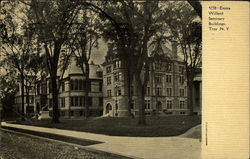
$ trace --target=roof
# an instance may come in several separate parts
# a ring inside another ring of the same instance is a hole
[[[67,70],[66,70],[64,74],[64,78],[66,78],[70,75],[75,74],[82,74],[82,71],[80,67],[76,65],[76,61],[74,60],[73,59],[70,65],[69,65]],[[98,79],[103,78],[99,76],[97,72],[102,72],[102,70],[101,66],[93,63],[89,64],[90,69],[89,76],[90,79]]]
[[[64,78],[66,78],[70,76],[70,75],[74,75],[74,74],[76,75],[83,74],[81,69],[76,63],[76,59],[75,61],[73,57],[68,67],[65,71],[63,77]],[[90,69],[89,76],[90,79],[102,79],[102,76],[99,75],[98,72],[101,73],[102,73],[102,67],[100,65],[94,64],[92,61],[91,64],[89,64]],[[59,69],[58,68],[57,75],[58,77],[61,76],[61,72],[63,72]],[[48,74],[47,78],[49,78],[50,75]]]
[[[163,52],[160,52],[159,55],[162,55],[168,57],[172,60],[177,60],[175,61],[183,62],[183,59],[178,55],[178,51],[175,55],[174,51],[165,45],[163,44],[161,44],[161,48]],[[151,45],[148,49],[149,55],[151,55],[156,46]]]

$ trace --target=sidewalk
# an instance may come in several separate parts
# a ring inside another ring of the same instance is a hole
[[[29,130],[56,134],[61,135],[79,138],[93,140],[102,142],[104,143],[85,146],[85,147],[103,151],[126,156],[131,156],[136,158],[153,159],[184,159],[182,158],[191,159],[201,159],[201,144],[198,139],[187,138],[179,137],[128,137],[110,136],[90,133],[80,132],[60,129],[39,127],[14,124],[2,122],[1,125],[4,126],[12,127]]]

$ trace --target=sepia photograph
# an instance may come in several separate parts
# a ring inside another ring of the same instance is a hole
[[[230,104],[225,106],[221,102],[236,98],[238,107],[242,106],[236,96],[223,98],[227,93],[223,92],[222,84],[233,79],[227,79],[227,73],[231,75],[235,69],[228,70],[228,64],[224,64],[227,59],[223,51],[227,51],[240,41],[236,37],[225,40],[217,38],[227,36],[231,30],[236,34],[236,28],[243,25],[234,26],[230,22],[236,20],[236,11],[242,10],[243,19],[247,19],[246,12],[240,5],[233,7],[225,3],[202,2],[198,0],[176,1],[146,0],[18,0],[1,0],[0,33],[0,109],[1,113],[0,144],[0,159],[43,159],[63,158],[68,159],[138,159],[199,159],[204,158],[233,159],[242,157],[237,154],[226,157],[222,155],[237,152],[227,147],[227,151],[221,151],[222,156],[216,157],[216,147],[235,141],[231,146],[243,140],[231,140],[227,138],[228,134],[234,136],[241,131],[232,134],[233,130],[229,133],[225,123],[217,122],[222,121],[233,123],[225,112],[229,110]],[[235,51],[238,55],[229,59],[245,62],[239,52]],[[231,93],[242,87],[234,87],[234,82],[229,83],[232,88]],[[240,117],[244,115],[236,109],[235,113]],[[249,133],[244,126],[241,132]],[[236,81],[242,83],[243,75]],[[234,62],[230,61],[230,66],[234,66]],[[249,113],[249,109],[240,109],[245,111]],[[244,92],[238,96],[244,97]],[[229,16],[230,11],[235,14]],[[250,138],[245,138],[248,143]]]

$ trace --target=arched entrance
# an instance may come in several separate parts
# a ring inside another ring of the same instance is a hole
[[[158,111],[162,111],[162,104],[159,100],[157,103],[157,107]]]
[[[112,112],[112,106],[109,102],[106,106],[106,114],[108,114],[111,110]]]

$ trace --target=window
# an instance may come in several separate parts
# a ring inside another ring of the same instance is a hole
[[[179,91],[180,95],[180,97],[184,97],[184,89],[180,89]]]
[[[151,109],[150,104],[150,100],[145,100],[145,109]]]
[[[89,107],[92,106],[92,97],[88,97],[88,105]]]
[[[117,90],[117,94],[119,97],[122,93],[121,94],[121,89],[119,89]]]
[[[121,61],[115,61],[113,65],[114,69],[116,68],[120,68],[121,66]]]
[[[155,78],[155,82],[157,83],[161,83],[162,81],[162,77],[159,75],[158,74]]]
[[[119,81],[119,77],[118,73],[115,73],[114,76],[114,81]]]
[[[122,80],[122,72],[119,72],[119,80]]]
[[[184,66],[179,66],[179,73],[184,73]]]
[[[82,106],[83,106],[83,96],[79,96],[79,105]]]
[[[106,69],[106,73],[111,73],[111,66],[108,66]]]
[[[75,80],[74,81],[74,90],[79,90],[79,84],[77,79]]]
[[[172,96],[172,88],[167,88],[167,96]]]
[[[130,108],[133,109],[134,109],[134,100],[131,100],[130,104]]]
[[[172,109],[172,101],[171,100],[167,100],[167,109]]]
[[[74,84],[73,80],[70,80],[70,90],[74,90]]]
[[[79,97],[77,96],[74,98],[75,102],[75,106],[79,106]]]
[[[166,81],[167,83],[171,83],[172,80],[172,76],[170,75],[166,75]]]
[[[111,97],[112,95],[112,94],[111,90],[107,90],[107,97]]]
[[[70,98],[71,106],[84,106],[85,102],[84,104],[85,100],[84,101],[85,97],[83,96],[73,96],[71,97]]]
[[[86,83],[85,82],[87,81],[83,81],[82,79],[73,79],[75,80],[70,80],[70,89],[73,90],[84,90],[86,86]]]
[[[102,92],[102,82],[99,82],[99,92]]]
[[[185,109],[185,101],[180,101],[179,103],[180,109]]]
[[[82,90],[83,90],[84,86],[83,80],[81,79],[78,81],[76,81],[80,83],[78,84],[79,88],[77,89]]]
[[[26,102],[28,103],[29,102],[30,104],[34,103],[34,96],[29,95],[29,100],[28,102],[28,98],[26,98]]]
[[[121,92],[121,88],[117,87],[115,89],[116,96],[120,96],[122,93]]]
[[[172,71],[172,64],[170,62],[167,66],[167,71]]]
[[[156,94],[157,96],[161,96],[162,94],[162,88],[158,87],[156,90]]]
[[[111,83],[111,77],[107,77],[107,85],[110,85]]]
[[[59,98],[59,106],[63,108],[64,106],[65,108],[65,98],[63,97],[61,98]]]
[[[179,79],[179,84],[184,84],[184,76],[180,76]]]

